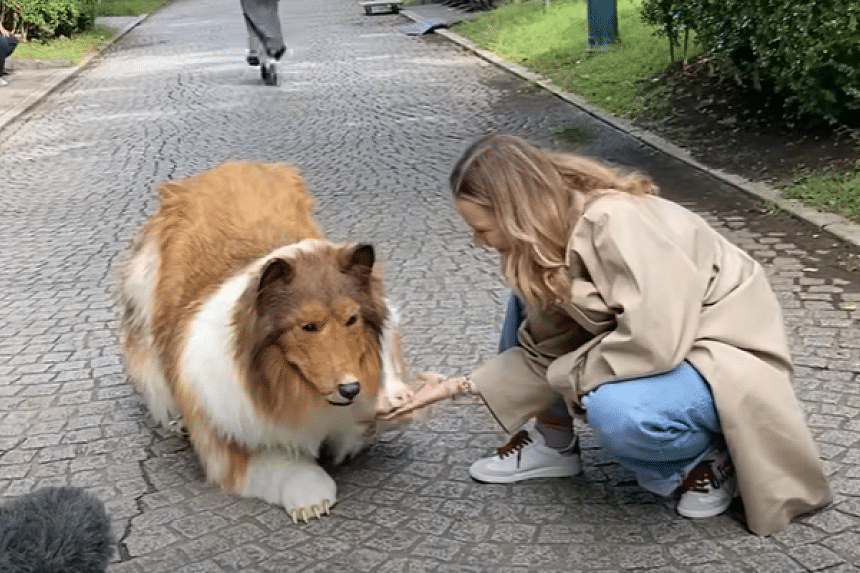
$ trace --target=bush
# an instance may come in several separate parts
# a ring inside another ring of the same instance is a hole
[[[655,35],[665,35],[669,40],[670,59],[675,62],[675,48],[681,46],[680,35],[683,30],[685,40],[684,45],[684,57],[687,58],[687,43],[690,30],[694,29],[690,22],[692,16],[690,3],[673,0],[646,0],[642,6],[642,19],[648,24],[656,28]]]
[[[797,103],[801,111],[821,116],[834,122],[845,112],[860,110],[860,32],[857,25],[860,18],[860,5],[854,0],[830,0],[805,4],[799,3],[789,6],[773,6],[759,15],[759,24],[752,41],[755,62],[762,74],[776,86],[789,100]]]
[[[646,0],[643,4],[643,19],[661,28],[677,46],[678,29],[692,29],[703,47],[721,60],[727,71],[758,89],[770,87],[801,113],[836,122],[850,113],[860,111],[860,6],[856,0],[818,0],[814,2],[799,2],[795,0],[759,0],[753,3],[746,0]]]
[[[75,32],[91,29],[95,21],[95,0],[0,0],[0,17],[5,27],[21,35],[26,39],[46,39],[58,36],[68,36]]]

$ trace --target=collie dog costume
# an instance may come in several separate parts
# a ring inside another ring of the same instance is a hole
[[[387,412],[411,398],[411,390],[402,382],[403,370],[396,325],[384,298],[383,285],[372,246],[328,242],[311,216],[312,201],[299,174],[287,165],[238,162],[225,164],[191,177],[160,185],[160,209],[145,222],[122,265],[119,278],[120,334],[126,368],[156,420],[166,426],[181,420],[209,478],[228,491],[282,505],[296,522],[325,514],[336,501],[336,483],[317,463],[323,445],[336,464],[366,447],[377,433],[376,413]]]

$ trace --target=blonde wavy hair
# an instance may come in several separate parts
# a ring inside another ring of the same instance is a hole
[[[514,136],[506,135],[491,135],[480,139],[469,147],[455,165],[449,178],[454,200],[468,200],[488,209],[495,217],[498,225],[510,243],[510,249],[502,254],[502,272],[509,285],[529,304],[545,305],[555,301],[570,300],[571,279],[565,260],[568,241],[589,193],[604,190],[613,190],[638,195],[657,195],[658,189],[650,178],[638,172],[626,173],[606,165],[597,160],[572,154],[554,152]]]

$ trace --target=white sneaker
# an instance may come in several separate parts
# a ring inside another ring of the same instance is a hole
[[[1,76],[0,79],[0,87],[3,87],[8,85],[8,81],[4,80]]]
[[[495,456],[478,460],[471,465],[469,472],[472,478],[479,482],[503,484],[536,478],[567,477],[579,474],[582,470],[578,437],[574,437],[569,447],[561,451],[547,446],[541,433],[532,426],[516,432],[506,445],[498,448]]]
[[[715,450],[692,469],[682,483],[681,488],[681,495],[676,509],[680,515],[690,518],[704,518],[716,516],[727,510],[737,493],[735,470],[728,453],[725,449]]]

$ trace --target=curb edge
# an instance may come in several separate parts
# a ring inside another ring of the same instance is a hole
[[[42,101],[49,95],[76,75],[121,38],[147,18],[150,14],[144,14],[139,16],[120,30],[115,36],[96,51],[86,55],[76,66],[57,68],[55,72],[50,75],[43,88],[31,93],[8,111],[0,115],[0,132],[8,127]]]

